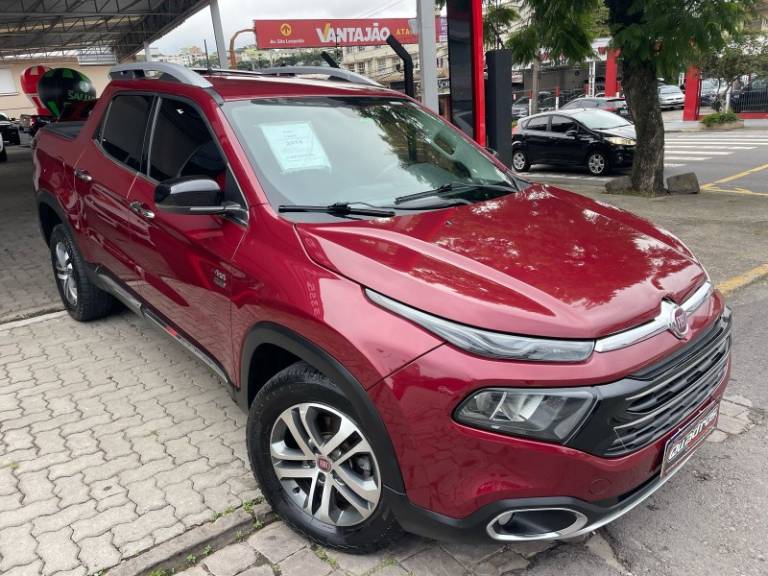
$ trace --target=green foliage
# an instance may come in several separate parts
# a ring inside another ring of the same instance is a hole
[[[768,74],[768,39],[752,33],[747,33],[735,37],[720,49],[714,49],[702,54],[700,59],[697,63],[701,70],[702,77],[723,80],[723,86],[729,85],[740,77],[753,73],[760,75]]]
[[[483,34],[484,44],[486,48],[497,48],[503,46],[503,39],[508,33],[511,27],[519,18],[519,14],[513,7],[508,4],[502,4],[497,0],[484,0]]]
[[[614,46],[621,49],[624,59],[641,63],[652,63],[660,76],[673,76],[699,60],[702,54],[723,48],[731,37],[740,33],[752,16],[755,0],[635,0],[629,3],[621,0],[606,0],[609,11],[609,27],[613,37]]]
[[[739,33],[751,17],[756,0],[604,0],[523,0],[523,4],[532,10],[531,21],[539,46],[546,47],[554,54],[560,54],[572,61],[580,61],[591,55],[591,43],[596,33],[608,30],[613,38],[613,46],[620,49],[625,60],[641,63],[653,62],[660,76],[672,76],[699,60],[702,54],[724,47],[732,36]],[[523,32],[520,42],[530,50],[532,32]]]
[[[701,118],[701,123],[708,127],[735,122],[739,121],[739,118],[737,114],[731,111],[727,112],[718,112],[707,115]]]

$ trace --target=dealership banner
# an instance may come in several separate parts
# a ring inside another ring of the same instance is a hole
[[[417,20],[405,18],[384,18],[382,19],[314,19],[254,20],[254,29],[258,49],[281,48],[296,48],[379,45],[385,44],[388,36],[392,35],[403,44],[418,44]],[[436,40],[440,42],[444,29],[439,15],[436,19]]]

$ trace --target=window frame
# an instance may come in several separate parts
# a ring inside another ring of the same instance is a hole
[[[247,226],[249,217],[250,207],[237,177],[232,168],[228,158],[224,152],[207,117],[193,100],[187,97],[162,92],[154,93],[155,99],[148,124],[148,129],[145,135],[145,145],[142,157],[142,170],[138,171],[139,176],[151,183],[156,185],[161,182],[149,175],[149,171],[151,159],[151,153],[155,132],[157,127],[156,123],[163,100],[177,101],[188,105],[196,111],[206,127],[213,142],[226,165],[227,170],[231,175],[240,198],[243,211],[243,215],[228,214],[224,217],[240,224]]]

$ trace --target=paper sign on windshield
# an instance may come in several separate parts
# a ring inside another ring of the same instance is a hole
[[[315,169],[330,168],[330,163],[325,151],[310,123],[306,122],[290,122],[261,125],[261,129],[283,172],[290,172]]]

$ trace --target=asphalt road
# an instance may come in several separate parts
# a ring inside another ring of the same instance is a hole
[[[665,154],[665,176],[695,171],[701,185],[708,185],[711,189],[725,192],[768,195],[768,131],[743,129],[733,131],[713,132],[707,131],[667,133],[666,137]],[[526,176],[533,180],[567,183],[576,179],[597,184],[607,181],[614,176],[600,178],[590,177],[584,169],[537,165]]]

